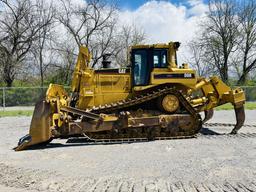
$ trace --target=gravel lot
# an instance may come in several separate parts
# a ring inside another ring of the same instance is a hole
[[[120,191],[215,191],[256,191],[256,134],[248,134],[256,132],[253,127],[245,127],[241,129],[240,134],[236,136],[222,135],[217,135],[217,133],[228,133],[232,129],[229,127],[204,127],[203,133],[211,133],[214,135],[199,135],[198,138],[179,140],[173,140],[146,142],[126,144],[90,145],[83,143],[66,143],[67,140],[54,140],[47,148],[34,150],[30,150],[19,152],[15,152],[11,149],[16,145],[19,138],[28,132],[31,117],[8,117],[0,119],[0,191],[13,191],[17,192],[34,191]],[[234,123],[234,111],[217,111],[211,122]],[[246,112],[246,120],[245,124],[256,124],[256,111],[252,110]]]

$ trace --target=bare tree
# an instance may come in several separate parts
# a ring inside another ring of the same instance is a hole
[[[207,64],[215,66],[218,71],[218,73],[226,83],[228,80],[229,73],[231,74],[233,69],[237,71],[238,79],[237,84],[245,84],[247,78],[249,74],[256,66],[256,56],[255,52],[256,48],[256,4],[254,0],[245,1],[217,0],[211,0],[209,3],[209,12],[206,21],[202,24],[203,31],[201,40],[204,50],[203,58],[207,61]]]
[[[82,45],[86,45],[91,50],[93,57],[92,67],[94,67],[103,56],[106,53],[113,53],[114,49],[112,49],[114,42],[114,30],[116,23],[116,19],[115,14],[117,9],[115,5],[110,5],[103,1],[99,0],[92,0],[86,1],[85,5],[77,7],[72,4],[70,0],[61,0],[61,4],[62,10],[58,16],[58,20],[65,26],[68,31],[72,36],[78,46]]]
[[[189,62],[192,66],[197,72],[199,76],[209,76],[218,72],[214,69],[213,65],[209,64],[209,62],[207,59],[204,47],[201,43],[200,40],[194,40],[188,43],[188,48],[190,51],[190,55]]]
[[[49,24],[49,21],[47,20],[41,23],[36,20],[37,16],[36,14],[35,7],[30,0],[12,0],[14,1],[6,0],[0,0],[0,6],[2,10],[0,13],[0,47],[3,52],[3,57],[0,64],[3,70],[2,75],[5,82],[7,86],[11,86],[18,72],[22,66],[22,64],[25,60],[27,54],[30,50],[34,41],[38,38],[38,33],[41,28]]]
[[[2,73],[3,75],[3,69],[2,64],[4,61],[6,56],[4,51],[0,46],[0,75],[1,73],[0,80],[0,84],[4,83],[3,82],[3,78]]]
[[[240,36],[241,40],[239,43],[239,51],[241,52],[242,60],[241,62],[242,68],[239,80],[238,79],[238,84],[245,84],[246,81],[249,73],[254,69],[256,68],[256,2],[253,0],[249,0],[251,1],[244,1],[242,5],[238,6],[240,7],[240,14],[238,14],[238,18],[240,26],[239,28],[240,30]]]
[[[56,53],[57,60],[52,66],[51,64],[51,68],[53,68],[56,73],[50,73],[55,77],[53,77],[55,82],[58,82],[64,84],[70,84],[71,82],[73,72],[75,63],[78,55],[73,53],[77,52],[76,51],[77,45],[71,42],[67,39],[65,41],[61,42],[55,42],[54,49]]]
[[[36,21],[38,24],[42,26],[38,31],[38,38],[34,41],[33,46],[31,50],[32,54],[34,57],[34,61],[39,69],[41,86],[43,86],[45,73],[47,69],[52,62],[52,56],[51,58],[52,53],[50,48],[52,39],[52,31],[54,22],[54,17],[56,12],[54,7],[53,6],[52,1],[48,2],[47,2],[43,0],[36,0],[35,7],[37,16]],[[45,26],[44,23],[48,23]]]
[[[127,66],[129,63],[128,55],[129,49],[130,46],[139,44],[143,43],[146,38],[146,36],[143,30],[139,28],[135,25],[134,24],[132,25],[127,25],[121,26],[121,29],[116,39],[116,46],[115,57],[117,65],[122,66]]]
[[[221,77],[223,81],[227,82],[229,77],[228,71],[230,63],[229,63],[231,55],[236,49],[238,33],[238,23],[236,20],[237,11],[235,2],[231,0],[209,0],[209,12],[206,20],[203,24],[204,31],[201,40],[206,51],[205,53],[209,63],[217,68],[218,72]]]

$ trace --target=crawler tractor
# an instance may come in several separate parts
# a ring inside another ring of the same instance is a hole
[[[126,140],[131,141],[144,139],[147,140],[162,139],[183,138],[193,137],[200,131],[202,124],[212,117],[214,108],[225,103],[232,103],[234,107],[237,122],[231,133],[235,135],[244,123],[244,107],[245,97],[244,92],[240,88],[232,89],[224,83],[217,77],[206,78],[197,76],[194,70],[189,68],[187,64],[183,64],[178,67],[176,53],[180,45],[180,42],[171,42],[167,44],[138,45],[130,47],[130,65],[123,68],[109,68],[110,63],[105,56],[103,60],[103,68],[96,70],[90,67],[91,54],[89,52],[88,48],[81,46],[76,65],[74,70],[70,94],[67,93],[61,85],[54,84],[50,84],[44,99],[40,101],[36,104],[31,123],[29,134],[21,138],[15,150],[19,151],[34,145],[48,143],[54,138],[85,137],[89,140],[94,141],[122,141]],[[204,120],[201,119],[200,112],[205,112]]]

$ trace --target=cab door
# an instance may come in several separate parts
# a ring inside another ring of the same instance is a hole
[[[148,50],[146,49],[136,49],[132,51],[132,82],[133,86],[140,86],[147,85],[149,84],[151,67],[150,66],[149,62]]]

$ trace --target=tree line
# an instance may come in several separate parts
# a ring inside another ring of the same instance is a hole
[[[256,69],[256,0],[209,0],[209,11],[201,24],[200,30],[198,37],[189,43],[189,47],[192,54],[191,62],[197,69],[201,75],[219,75],[223,81],[230,83],[232,80],[234,84],[243,85],[248,84],[249,80],[255,80],[256,74],[255,75]]]
[[[43,86],[46,80],[56,81],[65,84],[69,84],[72,72],[76,59],[79,46],[84,45],[88,47],[92,53],[92,67],[97,67],[102,59],[104,54],[111,54],[114,58],[116,65],[125,65],[127,62],[126,52],[129,46],[135,44],[142,43],[145,38],[145,34],[142,29],[134,25],[121,24],[118,20],[118,8],[116,4],[98,0],[90,0],[80,3],[74,3],[77,1],[63,0],[0,0],[0,65],[1,81],[8,87],[12,86],[14,81],[18,79],[24,81],[39,80],[41,86]]]

